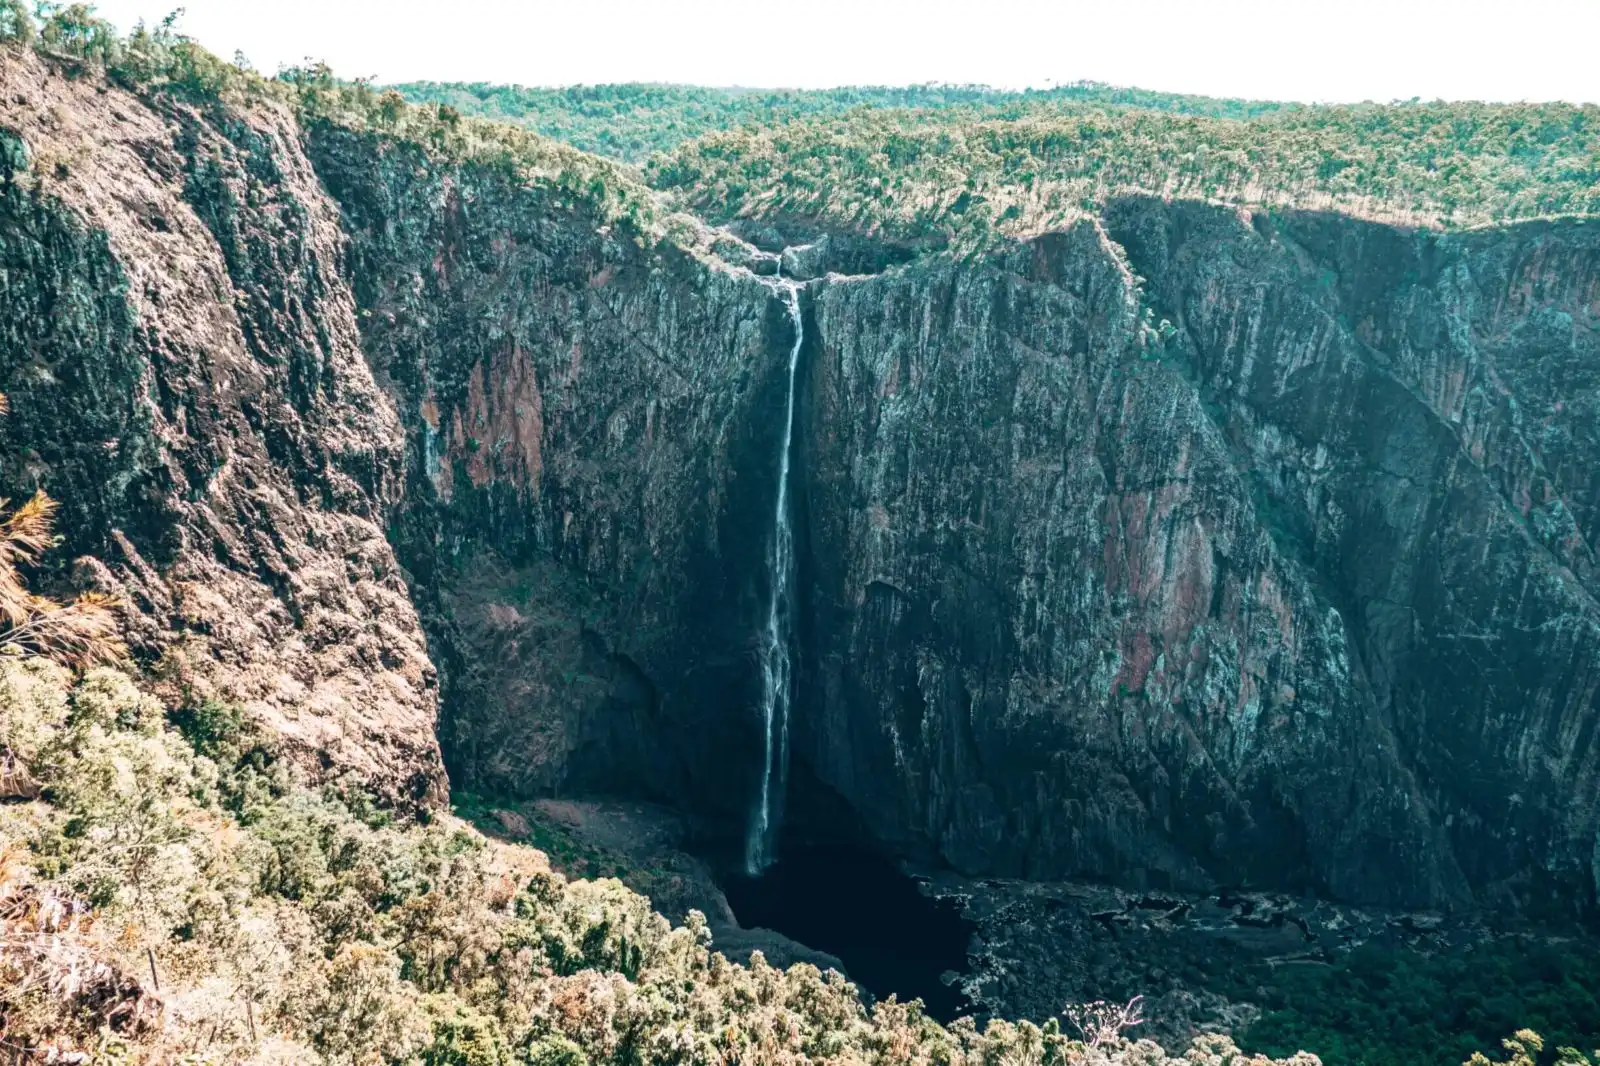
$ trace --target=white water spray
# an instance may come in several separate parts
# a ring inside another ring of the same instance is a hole
[[[767,616],[760,649],[764,735],[764,755],[759,802],[750,826],[746,852],[746,868],[751,877],[760,874],[772,861],[776,824],[786,785],[788,763],[789,715],[792,692],[791,640],[795,570],[794,544],[790,500],[791,457],[799,359],[804,337],[797,283],[778,277],[776,287],[783,293],[795,335],[788,362],[787,395],[779,463],[773,537],[769,557],[770,593]]]

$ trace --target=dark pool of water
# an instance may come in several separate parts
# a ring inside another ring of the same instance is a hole
[[[940,979],[948,971],[965,973],[972,924],[961,916],[955,904],[931,899],[921,893],[917,882],[886,857],[857,847],[792,839],[780,840],[778,860],[759,877],[731,876],[721,885],[741,926],[768,928],[841,959],[851,979],[876,997],[898,996],[902,1001],[920,997],[932,1016],[947,1021],[965,1012],[965,997]]]

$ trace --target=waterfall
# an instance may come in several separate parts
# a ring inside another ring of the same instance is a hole
[[[746,851],[746,871],[754,877],[771,864],[776,827],[787,779],[790,705],[792,693],[792,656],[791,645],[795,568],[795,557],[790,498],[790,488],[798,367],[804,337],[797,283],[778,277],[775,287],[783,293],[795,335],[788,362],[786,405],[778,464],[778,480],[772,541],[768,557],[770,590],[767,614],[760,650],[764,736],[764,757],[759,801],[750,825]]]

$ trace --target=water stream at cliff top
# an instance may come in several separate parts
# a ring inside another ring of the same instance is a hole
[[[794,339],[788,362],[786,404],[779,458],[773,537],[768,557],[770,590],[767,615],[760,646],[764,751],[760,796],[751,820],[746,849],[746,870],[752,876],[758,875],[772,863],[776,833],[787,779],[790,707],[792,694],[792,656],[791,645],[795,563],[790,493],[798,365],[804,338],[798,284],[778,276],[774,287],[783,294],[794,330]]]

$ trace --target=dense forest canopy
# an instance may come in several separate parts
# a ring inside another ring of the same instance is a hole
[[[1558,104],[1407,103],[1311,106],[1185,96],[1085,84],[1017,93],[968,86],[772,91],[633,85],[546,89],[424,83],[397,87],[408,98],[518,123],[586,149],[644,164],[654,186],[679,192],[687,204],[716,218],[804,216],[832,225],[941,244],[976,245],[998,234],[1027,233],[1062,224],[1113,192],[1134,190],[1260,204],[1330,207],[1369,216],[1429,225],[1461,226],[1600,210],[1600,107]]]
[[[1260,204],[1331,207],[1363,215],[1431,225],[1464,226],[1560,214],[1591,214],[1600,209],[1600,108],[1563,105],[1515,106],[1456,104],[1334,107],[1285,111],[1241,121],[1152,111],[1051,104],[1014,118],[993,118],[977,107],[951,111],[867,110],[771,128],[724,131],[689,143],[649,164],[654,185],[681,190],[691,203],[715,216],[803,215],[870,232],[974,245],[995,234],[1037,232],[1090,210],[1106,195],[1131,190]]]
[[[857,108],[937,109],[980,106],[998,115],[1017,115],[1034,104],[1054,102],[1137,107],[1150,110],[1236,119],[1297,108],[1301,105],[1154,92],[1083,81],[1055,88],[1008,91],[981,86],[932,84],[903,87],[845,87],[817,90],[726,88],[638,83],[544,88],[482,83],[409,82],[392,87],[413,103],[449,105],[464,114],[515,123],[583,149],[637,163],[703,134],[743,127],[768,125],[800,118],[833,116]]]

